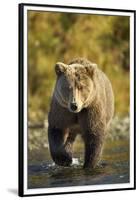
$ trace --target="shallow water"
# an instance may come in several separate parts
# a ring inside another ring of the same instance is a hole
[[[88,169],[86,170],[82,169],[84,151],[83,144],[80,138],[78,138],[74,145],[74,157],[72,166],[68,167],[60,167],[54,164],[50,156],[47,141],[41,140],[40,145],[35,148],[31,149],[29,147],[28,156],[28,188],[39,188],[58,187],[72,186],[93,185],[104,184],[129,183],[129,140],[124,138],[116,140],[107,139],[105,143],[101,161],[98,166],[94,169]],[[43,130],[37,130],[40,137],[39,133]],[[29,132],[36,131],[36,130],[30,130]],[[34,138],[32,141],[37,142]],[[43,141],[46,144],[44,146]]]

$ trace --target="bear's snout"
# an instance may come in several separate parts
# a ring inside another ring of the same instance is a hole
[[[70,108],[72,111],[76,111],[78,108],[77,103],[76,102],[72,102],[71,104],[70,102]]]

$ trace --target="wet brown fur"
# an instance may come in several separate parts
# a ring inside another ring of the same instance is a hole
[[[84,75],[91,77],[92,81],[95,86],[95,93],[94,91],[95,96],[89,101],[89,105],[81,110],[81,111],[77,113],[73,113],[69,111],[66,107],[61,106],[55,97],[55,95],[53,95],[51,103],[49,115],[48,120],[49,124],[48,131],[48,136],[51,155],[55,163],[59,165],[68,166],[72,163],[72,146],[77,134],[81,134],[85,145],[84,169],[88,167],[94,168],[99,161],[105,139],[106,132],[109,124],[112,118],[114,110],[114,100],[112,88],[110,82],[106,76],[96,65],[92,71],[92,63],[85,59],[80,58],[74,60],[69,63],[69,65],[75,64],[79,64],[83,66],[79,71],[77,66],[75,76],[76,74],[77,84],[80,91],[80,85],[82,78],[85,80]],[[70,77],[70,74],[65,74]],[[58,75],[57,79],[61,78]]]

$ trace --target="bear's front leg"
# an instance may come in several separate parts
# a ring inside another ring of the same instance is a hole
[[[104,141],[104,136],[102,132],[100,133],[98,133],[98,132],[94,134],[95,133],[90,132],[86,132],[83,136],[84,141],[85,145],[85,155],[84,168],[94,168],[98,162],[100,158],[101,154]]]
[[[68,129],[62,129],[48,126],[48,136],[50,152],[53,159],[56,164],[63,166],[69,166],[72,162],[72,155],[71,144],[66,142],[66,138],[68,137]]]
[[[98,162],[100,158],[104,141],[105,139],[106,126],[105,121],[105,115],[103,115],[103,113],[95,107],[96,108],[86,109],[82,110],[79,115],[79,121],[82,131],[82,136],[84,141],[85,147],[85,155],[84,168],[94,168]]]

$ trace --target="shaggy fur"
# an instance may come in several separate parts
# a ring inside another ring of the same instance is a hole
[[[48,120],[49,124],[48,131],[48,136],[51,155],[55,163],[59,165],[68,166],[72,163],[72,146],[77,134],[80,133],[82,136],[85,145],[85,149],[84,168],[90,167],[94,168],[99,160],[102,150],[103,144],[105,140],[106,131],[111,120],[114,112],[114,100],[112,88],[110,82],[106,76],[96,65],[85,59],[76,59],[69,63],[68,65],[63,63],[56,63],[55,70],[57,75],[57,79],[54,92],[51,103],[49,115]],[[76,105],[74,110],[71,105]]]

